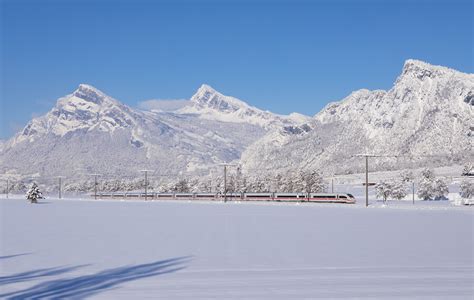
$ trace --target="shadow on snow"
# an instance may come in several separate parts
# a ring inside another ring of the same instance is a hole
[[[43,277],[59,275],[68,272],[73,271],[76,269],[86,266],[85,264],[80,266],[70,267],[65,267],[47,268],[24,272],[8,276],[4,276],[0,277],[0,285],[2,285],[20,282],[26,281]]]
[[[127,282],[149,277],[171,273],[184,269],[191,257],[180,257],[144,264],[132,266],[126,266],[102,271],[95,274],[81,276],[68,279],[60,279],[44,282],[27,289],[20,291],[3,294],[0,297],[5,297],[8,299],[18,299],[33,298],[37,299],[44,298],[84,298],[113,288],[120,284]]]
[[[22,253],[13,255],[0,256],[0,260],[13,258],[15,257],[27,255],[31,254],[33,253]]]

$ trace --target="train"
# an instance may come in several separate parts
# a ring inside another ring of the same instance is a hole
[[[147,193],[139,192],[98,192],[100,193],[90,195],[96,198],[105,199],[133,199],[156,200],[193,200],[216,201],[262,201],[285,202],[302,202],[325,203],[335,203],[356,204],[356,199],[352,194],[348,193],[225,193],[227,194],[219,193],[159,193],[151,192]]]

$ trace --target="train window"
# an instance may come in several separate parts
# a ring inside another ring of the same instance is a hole
[[[342,195],[338,198],[347,199],[347,197],[343,195]]]
[[[337,197],[334,195],[313,195],[310,197],[318,199],[327,199],[325,198],[333,199]]]

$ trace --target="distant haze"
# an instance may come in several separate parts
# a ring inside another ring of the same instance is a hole
[[[190,102],[189,100],[181,99],[152,99],[150,100],[146,100],[138,103],[138,108],[145,110],[151,110],[170,111],[174,111],[179,109],[185,106]]]

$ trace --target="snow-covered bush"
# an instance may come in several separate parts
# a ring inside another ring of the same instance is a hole
[[[400,173],[400,180],[403,182],[410,182],[414,180],[414,176],[413,172],[408,170],[405,170]]]
[[[407,191],[406,182],[402,180],[398,181],[396,181],[392,183],[392,190],[390,194],[390,196],[391,196],[396,199],[399,200],[403,199],[407,194]]]
[[[407,194],[407,189],[405,185],[405,182],[401,180],[396,180],[398,181],[383,181],[377,184],[376,184],[375,188],[378,197],[382,197],[384,201],[385,203],[389,197],[393,197],[395,199],[400,200],[404,198]]]
[[[86,192],[91,190],[92,188],[93,190],[93,182],[89,181],[75,181],[73,182],[72,182],[65,184],[63,190],[69,192]]]
[[[462,181],[460,185],[460,193],[461,197],[468,199],[469,198],[474,198],[474,181],[470,181],[465,179],[465,180]]]
[[[9,192],[12,193],[23,193],[27,191],[27,186],[21,181],[18,181],[10,183],[9,188]]]
[[[301,181],[303,182],[304,190],[307,193],[315,193],[322,192],[326,190],[326,185],[323,178],[322,177],[318,172],[314,171],[306,171],[300,173]]]
[[[123,190],[124,186],[124,182],[122,180],[118,179],[113,179],[115,180],[108,180],[102,181],[100,185],[99,190],[107,192],[115,192]]]
[[[445,181],[440,178],[436,179],[434,173],[431,169],[424,169],[421,173],[421,177],[418,184],[418,191],[417,193],[418,197],[424,200],[431,200],[433,199],[438,200],[447,199],[446,196],[449,192],[448,186]]]
[[[433,183],[434,196],[435,200],[447,200],[446,195],[448,195],[449,191],[448,187],[444,180],[437,178]]]
[[[268,184],[268,180],[262,177],[258,176],[254,177],[249,179],[248,190],[250,192],[269,192],[271,188],[272,187]]]
[[[470,163],[469,163],[465,165],[463,169],[462,174],[463,176],[467,176],[474,175],[474,164]]]
[[[228,193],[232,193],[236,192],[236,178],[234,174],[229,174],[231,175],[227,176],[227,180],[226,185],[227,183],[226,190]]]
[[[298,188],[302,188],[302,184],[298,183],[297,176],[288,174],[282,175],[280,174],[278,179],[276,182],[277,188],[278,186],[277,192],[294,192],[298,191]]]
[[[180,179],[175,185],[173,189],[174,192],[181,193],[186,193],[190,192],[190,189],[188,180],[183,178],[184,179]]]
[[[300,175],[302,174],[296,173],[286,177],[287,185],[287,191],[284,192],[304,192],[306,187],[304,182],[303,179],[304,177]]]
[[[375,188],[377,195],[377,197],[382,197],[384,202],[385,203],[390,195],[391,195],[393,188],[393,184],[390,182],[383,181],[379,183],[378,182],[375,186]]]
[[[435,193],[433,185],[434,179],[435,181],[434,172],[430,169],[425,169],[421,171],[421,177],[418,183],[418,187],[417,194],[420,199],[427,200],[432,200],[435,195]]]
[[[43,199],[44,198],[37,184],[35,183],[33,183],[26,195],[27,200],[28,200],[32,203],[37,203],[38,198],[39,199]]]
[[[200,180],[199,181],[195,187],[195,188],[197,192],[206,193],[212,192],[212,180],[209,176],[209,178],[203,178]]]

